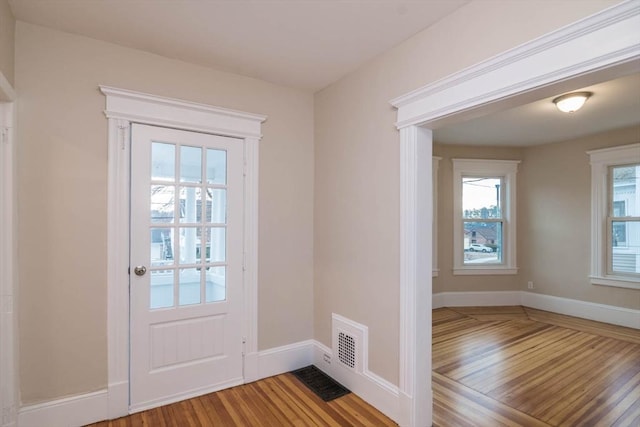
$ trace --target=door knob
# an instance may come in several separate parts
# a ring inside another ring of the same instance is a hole
[[[139,276],[143,276],[146,272],[147,270],[145,266],[136,266],[134,269],[134,273]]]

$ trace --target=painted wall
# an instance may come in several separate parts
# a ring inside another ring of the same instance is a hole
[[[370,335],[369,367],[373,372],[394,383],[398,384],[399,228],[399,135],[394,126],[395,112],[387,101],[391,99],[547,33],[612,5],[618,1],[581,1],[563,0],[551,2],[544,0],[506,2],[498,0],[472,2],[396,47],[377,57],[357,70],[316,94],[315,99],[315,129],[314,312],[315,338],[329,346],[331,339],[331,312],[337,313],[368,326]]]
[[[0,71],[9,82],[14,86],[14,66],[15,22],[16,22],[7,0],[0,0]]]
[[[490,147],[480,147],[457,145],[447,145],[437,144],[437,137],[433,149],[434,156],[442,157],[439,165],[438,188],[438,258],[439,276],[433,279],[433,293],[442,292],[463,292],[519,290],[520,283],[518,275],[497,275],[457,276],[452,274],[453,264],[453,225],[454,221],[453,206],[453,165],[451,158],[517,160],[523,160],[524,150],[520,148]],[[517,189],[517,221],[519,221],[521,204],[518,198],[523,187],[522,164],[520,164],[516,175]],[[521,264],[520,256],[518,252],[518,264]],[[519,234],[517,234],[518,241],[521,241]]]
[[[268,115],[260,145],[259,288],[259,349],[267,349],[312,338],[313,222],[313,95],[252,79],[208,69],[118,46],[18,22],[16,34],[16,88],[19,95],[19,210],[20,224],[19,273],[21,277],[19,330],[21,367],[20,376],[22,403],[27,404],[105,388],[107,379],[106,262],[107,121],[104,115],[105,99],[97,87],[102,84]]]
[[[525,290],[529,281],[533,281],[535,288],[532,292],[640,310],[640,290],[591,285],[588,278],[590,270],[591,169],[586,151],[603,148],[640,142],[640,125],[579,139],[527,148],[524,152],[524,159],[521,174],[524,178],[519,195],[521,214],[519,218],[519,256],[521,260],[519,288]]]

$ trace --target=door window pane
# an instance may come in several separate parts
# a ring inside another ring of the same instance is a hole
[[[201,269],[197,268],[189,268],[187,269],[180,269],[179,278],[179,306],[188,305],[200,303],[201,277]]]
[[[462,191],[463,199],[462,203],[463,211],[463,218],[476,219],[493,219],[502,218],[501,207],[501,195],[502,179],[494,177],[489,178],[481,177],[463,177],[462,182]]]
[[[464,264],[493,264],[502,262],[502,222],[476,222],[464,221]]]
[[[174,304],[173,300],[174,296],[174,291],[173,287],[174,279],[174,270],[153,270],[149,272],[150,276],[150,308],[154,309],[172,307]]]
[[[226,267],[222,266],[217,267],[209,267],[206,271],[206,303],[212,302],[223,301],[226,299]]]
[[[152,145],[152,156],[151,175],[151,179],[155,181],[175,181],[175,145],[164,143],[154,142]]]
[[[202,208],[202,189],[198,187],[180,187],[180,223],[197,223],[201,222],[202,214],[201,210]]]
[[[180,264],[194,264],[200,262],[200,253],[199,249],[201,228],[197,227],[180,227],[179,232],[180,244],[179,248],[180,252]]]
[[[224,262],[226,258],[226,227],[214,227],[212,228],[207,228],[207,245],[206,262]]]
[[[220,224],[226,224],[226,189],[221,189],[207,188],[207,220],[209,223]]]
[[[226,150],[207,149],[207,154],[206,182],[209,184],[215,184],[226,185]]]
[[[182,146],[180,152],[181,156],[180,163],[180,178],[181,182],[198,183],[202,182],[201,176],[202,172],[202,149],[197,147]]]
[[[151,237],[150,242],[151,248],[151,265],[152,267],[173,265],[173,228],[151,228]]]
[[[151,223],[172,223],[174,219],[174,213],[175,187],[173,186],[159,185],[152,185],[150,193],[151,193],[150,209]]]

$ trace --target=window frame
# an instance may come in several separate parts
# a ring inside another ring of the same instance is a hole
[[[452,159],[453,165],[453,209],[454,215],[453,252],[453,275],[501,275],[518,274],[516,247],[516,175],[520,160],[466,159]],[[463,177],[489,177],[502,178],[501,200],[503,217],[500,221],[503,225],[502,236],[502,262],[498,264],[476,264],[472,265],[464,264],[464,222],[469,219],[464,219],[462,203],[462,185]]]
[[[592,285],[600,285],[636,289],[640,289],[640,277],[611,273],[612,251],[609,247],[611,240],[610,224],[614,218],[611,211],[612,206],[612,195],[610,190],[611,176],[611,167],[640,163],[640,143],[587,151],[590,157],[591,171],[591,260],[589,280]]]

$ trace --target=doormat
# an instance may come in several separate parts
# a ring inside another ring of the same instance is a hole
[[[350,393],[350,391],[338,383],[319,369],[313,365],[305,367],[290,372],[324,401],[327,402]]]

